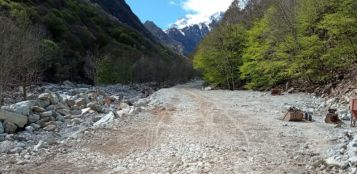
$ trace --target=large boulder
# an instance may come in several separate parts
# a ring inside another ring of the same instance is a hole
[[[7,121],[4,122],[4,127],[5,133],[12,134],[16,133],[17,127],[15,124]]]
[[[26,116],[13,112],[6,111],[4,110],[0,110],[0,120],[2,120],[10,122],[16,124],[18,127],[23,128],[28,122],[28,118]]]
[[[32,107],[36,105],[37,103],[37,102],[33,100],[28,100],[30,101],[25,101],[14,104],[10,106],[10,109],[16,113],[24,115],[29,115],[32,109]]]

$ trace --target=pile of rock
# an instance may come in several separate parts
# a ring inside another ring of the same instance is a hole
[[[116,120],[122,123],[120,118],[128,118],[136,115],[147,106],[149,100],[141,97],[147,95],[141,91],[137,91],[131,87],[123,85],[115,85],[107,87],[96,87],[85,85],[79,85],[67,82],[61,85],[51,84],[37,88],[35,91],[31,91],[32,95],[36,94],[36,97],[32,97],[31,100],[23,101],[5,106],[2,106],[0,110],[0,153],[22,153],[23,152],[27,154],[28,150],[35,153],[44,147],[49,147],[53,144],[58,144],[79,135],[89,129],[110,128]],[[151,91],[149,87],[145,88],[140,86],[136,89],[143,89]]]
[[[357,172],[357,136],[353,136],[351,132],[346,132],[336,140],[340,142],[333,148],[328,152],[329,156],[325,161],[325,162],[327,166],[340,168],[350,172],[351,173],[356,174]]]
[[[97,88],[86,85],[76,85],[68,81],[61,85],[57,85],[51,84],[43,87],[39,87],[38,91],[44,91],[43,93],[39,94],[35,100],[24,101],[7,106],[2,106],[0,110],[0,134],[4,133],[11,134],[15,133],[18,131],[27,131],[32,132],[41,129],[48,131],[57,131],[64,123],[69,124],[80,124],[84,119],[85,121],[86,114],[94,113],[95,117],[90,120],[95,121],[99,121],[98,113],[109,113],[113,110],[116,116],[118,111],[119,115],[133,114],[138,112],[138,108],[132,106],[134,102],[146,95],[140,91],[136,91],[125,85],[116,85],[105,87],[101,87]],[[142,88],[148,90],[148,94],[154,92],[149,88]],[[104,91],[110,91],[111,95]]]

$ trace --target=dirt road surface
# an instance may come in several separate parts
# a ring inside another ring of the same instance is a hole
[[[122,120],[112,128],[88,130],[82,134],[42,153],[38,156],[31,159],[31,163],[12,166],[10,158],[5,173],[143,173],[275,173],[324,173],[328,171],[313,167],[319,160],[328,147],[333,143],[333,136],[339,131],[332,126],[323,124],[320,117],[315,117],[316,122],[297,123],[285,122],[279,120],[283,115],[281,106],[285,104],[296,105],[312,105],[314,100],[312,96],[305,94],[296,94],[280,96],[271,96],[266,93],[247,91],[225,91],[221,90],[209,91],[203,91],[198,83],[193,83],[166,89],[162,89],[150,97],[150,106],[134,118],[127,118]],[[328,172],[342,173],[342,171],[332,170]]]

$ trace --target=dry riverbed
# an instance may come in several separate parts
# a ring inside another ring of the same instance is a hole
[[[141,112],[135,115],[121,117],[116,119],[105,128],[88,128],[52,146],[41,148],[35,153],[2,154],[0,160],[1,167],[0,173],[346,173],[354,169],[349,166],[327,165],[325,160],[334,155],[330,150],[342,143],[352,143],[354,133],[345,125],[339,128],[323,123],[323,116],[328,112],[323,100],[308,94],[292,94],[280,96],[272,96],[262,92],[242,91],[226,91],[222,90],[206,91],[202,90],[199,82],[187,84],[160,90],[149,97],[134,104]],[[281,120],[283,113],[288,106],[294,106],[314,112],[314,122],[285,122]]]

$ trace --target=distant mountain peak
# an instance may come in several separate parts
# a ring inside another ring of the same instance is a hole
[[[170,28],[174,28],[181,29],[188,27],[190,27],[199,24],[206,24],[207,26],[214,21],[219,21],[223,18],[224,14],[224,12],[218,12],[214,14],[209,16],[206,16],[204,20],[198,22],[194,22],[187,17],[182,18],[180,19],[175,23],[170,26]]]

